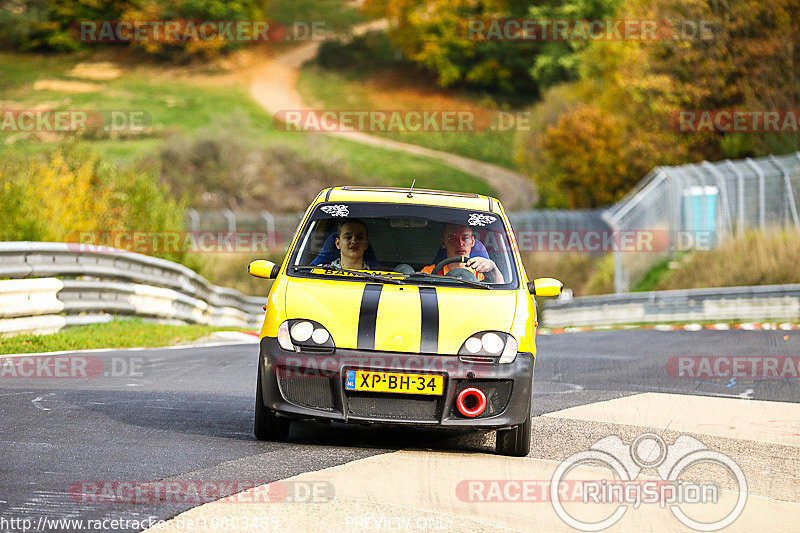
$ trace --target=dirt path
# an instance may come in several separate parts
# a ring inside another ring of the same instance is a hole
[[[531,208],[538,197],[530,180],[521,174],[500,166],[450,153],[352,131],[329,132],[333,136],[368,145],[400,151],[410,154],[430,158],[467,173],[484,179],[495,191],[507,210],[518,210]],[[291,110],[309,110],[295,88],[300,70],[304,62],[315,58],[320,42],[308,42],[270,59],[265,63],[254,69],[250,85],[250,93],[257,103],[264,109],[273,115],[280,111]],[[385,21],[376,21],[358,25],[353,28],[353,34],[358,35],[371,30],[385,28]]]

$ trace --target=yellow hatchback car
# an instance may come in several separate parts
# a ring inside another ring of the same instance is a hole
[[[281,266],[261,259],[249,265],[251,275],[275,280],[270,290],[261,334],[255,413],[255,436],[262,440],[286,440],[292,419],[312,419],[353,423],[381,423],[497,431],[497,453],[524,457],[530,450],[533,376],[535,360],[536,304],[533,296],[558,296],[563,285],[552,277],[528,281],[511,227],[503,207],[496,199],[481,195],[428,190],[344,186],[323,190],[307,209]]]

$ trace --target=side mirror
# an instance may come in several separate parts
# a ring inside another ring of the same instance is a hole
[[[541,296],[550,297],[559,296],[563,289],[563,283],[555,278],[536,278],[528,283],[528,289],[530,293],[535,296]]]
[[[270,261],[264,260],[255,260],[248,265],[248,271],[252,276],[267,279],[271,279],[276,278],[281,267]]]

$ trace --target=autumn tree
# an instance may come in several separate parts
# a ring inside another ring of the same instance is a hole
[[[540,117],[540,127],[518,134],[516,159],[543,191],[543,204],[555,207],[587,207],[607,204],[619,198],[622,191],[629,190],[654,166],[787,152],[800,149],[800,135],[789,133],[774,134],[709,131],[699,133],[678,130],[672,118],[682,110],[795,110],[800,99],[800,10],[797,0],[778,0],[768,3],[747,0],[725,3],[715,0],[624,0],[615,16],[621,18],[667,20],[674,31],[655,42],[617,41],[597,41],[579,52],[578,81],[549,91],[531,112]],[[596,134],[610,137],[602,142],[591,137]],[[576,153],[586,160],[583,165],[576,162]]]
[[[235,2],[219,0],[10,0],[0,4],[0,44],[22,51],[43,50],[62,52],[77,51],[88,44],[82,42],[76,24],[82,21],[106,22],[113,23],[119,21],[154,21],[158,20],[195,21],[201,20],[222,21],[263,19],[265,0],[239,0]],[[198,56],[212,56],[220,51],[237,47],[240,43],[232,42],[223,35],[213,39],[196,39],[190,38],[165,43],[165,38],[125,43],[151,54],[167,59],[186,59]]]
[[[479,31],[471,36],[469,30],[470,21],[489,21],[507,18],[524,18],[531,1],[499,0],[486,0],[480,3],[473,0],[365,0],[364,11],[374,17],[386,18],[389,22],[392,42],[402,50],[405,56],[436,75],[440,86],[467,85],[507,95],[517,94],[530,96],[538,94],[538,89],[528,71],[542,43],[509,39],[485,40]]]
[[[560,83],[577,79],[580,65],[580,52],[586,49],[592,42],[587,39],[572,39],[570,40],[550,40],[545,42],[538,52],[529,71],[530,75],[540,87],[548,87]],[[596,20],[600,21],[612,18],[621,0],[561,0],[537,3],[529,8],[528,17],[533,20],[546,21],[560,20],[575,23],[582,21]]]

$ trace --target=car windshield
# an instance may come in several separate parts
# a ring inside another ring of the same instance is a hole
[[[412,284],[455,284],[470,288],[514,289],[518,287],[518,274],[506,227],[498,214],[487,211],[420,205],[350,202],[346,203],[324,203],[317,206],[303,227],[290,258],[289,275],[308,277],[336,276],[356,281],[400,282]],[[365,269],[371,274],[358,274]]]

